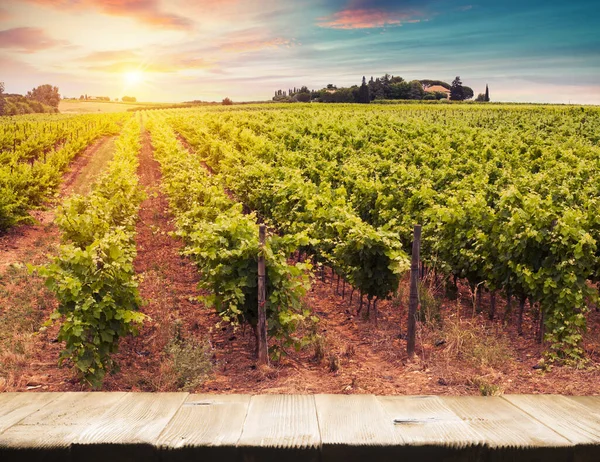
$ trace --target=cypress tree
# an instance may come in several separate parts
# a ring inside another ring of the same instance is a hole
[[[485,101],[488,102],[490,101],[489,93],[489,89],[487,84],[486,84]]]
[[[370,97],[369,86],[367,85],[365,77],[363,75],[362,83],[359,89],[357,101],[359,103],[369,103],[371,99]]]

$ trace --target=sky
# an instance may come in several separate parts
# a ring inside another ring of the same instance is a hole
[[[139,101],[174,102],[194,100],[218,101],[228,96],[234,101],[268,100],[277,89],[305,86],[318,90],[330,83],[340,86],[360,85],[363,76],[397,75],[407,79],[435,79],[450,82],[457,76],[477,94],[484,92],[488,83],[492,101],[600,104],[600,0],[395,0],[287,0],[0,0],[0,81],[5,82],[6,92],[23,94],[41,84],[57,85],[62,96],[135,96]]]

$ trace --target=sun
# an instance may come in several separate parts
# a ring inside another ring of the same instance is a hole
[[[125,73],[124,76],[125,83],[128,85],[134,85],[142,83],[144,80],[144,75],[142,71],[136,70],[134,71],[130,71]]]

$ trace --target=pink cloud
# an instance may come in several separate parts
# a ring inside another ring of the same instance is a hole
[[[354,9],[350,8],[338,12],[328,17],[318,18],[318,25],[321,27],[337,29],[359,29],[380,28],[388,26],[399,26],[405,23],[412,23],[421,22],[419,18],[420,14],[416,12],[399,12],[385,11],[380,9],[364,8]]]
[[[140,70],[147,73],[173,73],[184,70],[195,69],[208,69],[214,66],[212,62],[191,55],[181,54],[174,54],[172,55],[164,55],[149,62],[142,59],[121,59],[110,62],[99,62],[89,66],[85,69],[96,72],[119,73],[129,72],[133,70]]]
[[[53,39],[47,36],[45,32],[40,28],[22,27],[0,31],[0,48],[12,48],[24,53],[32,53],[54,47],[68,44],[68,42]]]
[[[150,25],[160,27],[176,29],[189,29],[194,23],[187,18],[173,14],[167,13],[161,10],[158,0],[27,0],[27,1],[42,5],[59,9],[77,9],[81,10],[92,9],[101,11],[103,13],[114,16],[132,17],[141,22]]]
[[[246,52],[255,51],[267,48],[278,48],[282,47],[289,48],[296,45],[298,43],[293,39],[287,39],[279,37],[263,40],[259,39],[240,41],[232,41],[224,43],[219,47],[224,51],[233,52]]]
[[[33,74],[37,72],[37,69],[30,65],[26,63],[8,56],[0,56],[0,67],[2,70],[3,78],[7,75],[12,76],[22,76],[25,74]]]
[[[13,18],[12,17],[11,13],[7,10],[3,8],[0,8],[0,21],[5,21],[11,18]]]
[[[110,51],[104,51],[94,52],[87,55],[79,59],[79,61],[92,63],[112,61],[119,60],[134,59],[138,57],[138,53],[133,50],[112,50]]]

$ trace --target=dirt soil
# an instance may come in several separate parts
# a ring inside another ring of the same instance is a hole
[[[580,369],[569,367],[538,368],[544,347],[536,342],[538,321],[534,310],[526,309],[522,337],[516,331],[514,313],[504,319],[487,320],[489,297],[484,294],[481,313],[475,313],[468,289],[461,285],[457,302],[442,297],[429,322],[418,324],[416,356],[410,361],[406,354],[406,332],[408,281],[403,281],[397,298],[378,303],[378,316],[365,319],[366,306],[359,316],[356,293],[351,304],[348,286],[342,299],[329,271],[325,270],[325,281],[315,277],[313,289],[306,298],[306,303],[320,319],[317,325],[319,340],[301,351],[292,350],[268,367],[256,367],[254,339],[250,329],[220,326],[218,316],[202,304],[197,286],[199,276],[193,264],[180,254],[184,244],[171,234],[174,228],[166,199],[160,189],[161,176],[159,165],[153,158],[150,137],[144,134],[139,171],[140,181],[148,195],[141,207],[138,227],[136,269],[140,277],[140,292],[146,302],[141,310],[150,317],[136,338],[124,338],[116,358],[122,368],[105,379],[104,391],[169,391],[182,390],[216,393],[365,393],[388,394],[468,394],[531,393],[600,394],[600,313],[593,309],[589,315],[585,346],[589,362]],[[14,367],[23,379],[6,382],[4,389],[62,391],[83,389],[69,368],[58,368],[55,364],[60,348],[50,330],[38,337],[37,350],[30,352],[29,361]],[[499,300],[497,312],[504,315],[504,302]],[[49,302],[44,313],[49,314],[52,306]],[[187,346],[174,350],[172,345]]]

